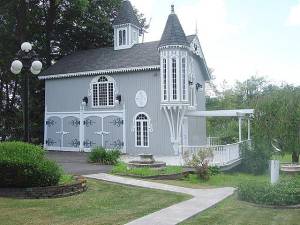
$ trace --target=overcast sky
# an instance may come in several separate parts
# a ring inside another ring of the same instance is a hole
[[[175,3],[175,11],[178,16],[187,35],[195,34],[197,25],[199,38],[209,67],[214,69],[214,74],[218,82],[225,80],[231,83],[236,80],[244,80],[252,75],[265,76],[270,80],[276,82],[285,82],[300,85],[300,0],[131,0],[132,4],[149,19],[152,18],[149,32],[145,37],[145,41],[159,40],[161,36],[168,16],[170,12],[170,5]]]

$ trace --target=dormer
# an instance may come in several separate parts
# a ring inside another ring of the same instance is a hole
[[[127,49],[138,43],[139,43],[139,38],[141,27],[141,25],[139,21],[129,0],[123,0],[122,3],[120,10],[118,14],[113,23],[114,33],[114,49],[116,50]]]

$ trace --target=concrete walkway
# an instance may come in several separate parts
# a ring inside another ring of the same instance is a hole
[[[193,196],[194,198],[171,206],[166,208],[130,222],[125,225],[175,225],[211,207],[233,194],[235,189],[230,187],[226,188],[207,189],[197,189],[187,188],[169,185],[146,181],[129,178],[122,177],[101,173],[100,174],[86,175],[85,177],[116,183],[128,185],[161,190],[175,192],[179,193],[186,194]]]

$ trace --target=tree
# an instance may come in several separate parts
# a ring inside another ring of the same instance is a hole
[[[22,42],[27,41],[33,43],[42,60],[44,69],[46,69],[62,57],[70,54],[75,51],[93,48],[112,46],[113,40],[113,33],[112,24],[122,0],[29,0],[0,0],[0,110],[0,139],[21,139],[22,131],[22,107],[21,100],[22,88],[21,75],[13,75],[10,71],[10,65]],[[31,81],[30,106],[32,110],[30,115],[32,127],[31,135],[35,139],[37,143],[41,143],[43,136],[44,89],[44,83],[38,80],[36,76],[33,76]],[[143,16],[139,14],[139,19],[144,25],[144,20]]]
[[[279,148],[284,152],[281,153],[292,153],[292,163],[299,163],[300,143],[300,88],[291,86],[285,86],[280,89],[275,89],[271,92],[269,92],[260,98],[256,105],[255,120],[255,130],[270,144],[275,141]]]

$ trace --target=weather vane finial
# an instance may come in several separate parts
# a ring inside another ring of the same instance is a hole
[[[175,13],[174,4],[172,4],[171,7],[171,13]]]

